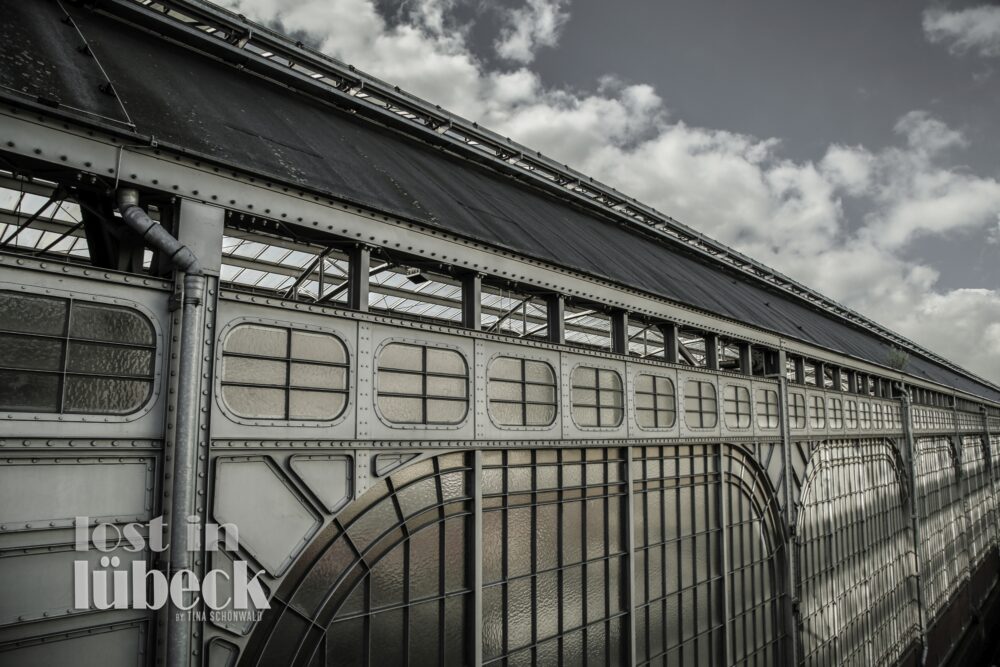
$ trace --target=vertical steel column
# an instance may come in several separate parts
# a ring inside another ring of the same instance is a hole
[[[617,354],[628,354],[628,311],[624,310],[615,310],[611,315],[611,351]]]
[[[799,642],[798,603],[797,594],[798,573],[797,558],[797,542],[795,524],[796,516],[795,507],[797,500],[793,495],[792,445],[790,431],[790,425],[787,407],[788,397],[788,380],[785,373],[781,372],[778,377],[778,406],[783,468],[784,537],[786,593],[784,611],[785,630],[787,639],[786,654],[783,664],[798,665]],[[786,356],[784,351],[780,351],[778,355],[779,367],[783,370],[786,365]]]
[[[678,326],[673,323],[660,323],[657,326],[663,338],[664,344],[663,356],[664,360],[670,363],[679,363],[679,345]]]
[[[821,389],[825,387],[825,364],[821,361],[815,361],[814,368],[815,373],[814,380],[815,386]]]
[[[840,391],[842,390],[843,376],[843,372],[842,368],[838,366],[831,367],[832,380],[835,390]]]
[[[858,392],[857,372],[850,369],[846,369],[845,371],[847,378],[847,392],[851,394],[857,394]]]
[[[739,360],[740,372],[747,375],[752,375],[753,371],[752,362],[752,348],[750,343],[739,343]]]
[[[483,619],[483,559],[482,555],[483,533],[482,470],[482,450],[474,450],[473,455],[472,488],[473,504],[473,547],[472,551],[473,579],[473,635],[473,665],[481,665],[483,660],[483,641],[482,637]]]
[[[462,319],[462,327],[478,331],[481,327],[481,307],[482,275],[477,273],[465,274],[461,279]]]
[[[905,456],[910,492],[908,496],[908,509],[910,513],[914,560],[914,568],[917,591],[918,615],[918,622],[922,652],[920,664],[925,664],[928,651],[927,636],[927,624],[923,586],[921,548],[923,543],[920,519],[917,508],[917,486],[915,465],[917,453],[913,434],[912,407],[909,394],[903,391],[900,398],[904,430]]]
[[[560,294],[550,294],[545,297],[547,318],[547,339],[549,343],[561,344],[565,344],[565,297]]]
[[[637,641],[635,580],[636,576],[635,565],[635,510],[633,456],[634,447],[628,446],[625,449],[627,495],[626,506],[628,528],[627,541],[627,565],[628,581],[627,585],[628,605],[628,654],[626,664],[636,665],[636,649]]]
[[[351,309],[366,312],[369,308],[370,249],[366,246],[359,244],[350,248],[348,252],[349,267],[348,272],[348,292],[347,307]]]
[[[726,485],[724,465],[723,444],[716,444],[715,449],[715,460],[717,472],[717,520],[719,521],[721,538],[720,543],[720,569],[722,573],[721,594],[723,599],[722,610],[722,629],[723,655],[725,659],[725,665],[733,665],[733,654],[731,638],[731,625],[733,614],[730,602],[730,574],[732,567],[732,562],[728,540],[729,532],[729,503],[726,494]]]
[[[797,384],[805,384],[805,360],[801,357],[793,357],[794,371],[794,382]]]
[[[622,354],[628,354],[629,345],[628,334],[628,312],[623,310],[617,310],[612,312],[610,317],[611,331],[611,345],[613,353]]]
[[[711,370],[719,370],[719,338],[717,334],[711,333],[704,334],[705,356],[706,367]]]

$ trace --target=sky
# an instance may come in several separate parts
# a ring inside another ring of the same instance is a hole
[[[327,53],[580,170],[810,286],[996,383],[1000,380],[1000,3],[890,0],[825,3],[796,0],[646,0],[623,3],[589,0],[221,0],[219,4],[290,34]]]

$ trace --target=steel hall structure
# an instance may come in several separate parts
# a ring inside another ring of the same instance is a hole
[[[0,0],[0,665],[918,665],[969,664],[991,643],[997,617],[1000,388],[795,282],[586,176],[229,12],[192,0]],[[270,607],[257,615],[192,613],[74,602],[73,562],[108,557],[162,571],[233,572],[241,560],[260,578]],[[121,526],[166,517],[169,548],[132,550],[105,531],[86,552],[74,550],[74,520]],[[193,522],[238,525],[238,540],[213,550],[180,527]]]

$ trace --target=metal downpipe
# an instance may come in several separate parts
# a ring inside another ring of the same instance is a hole
[[[195,486],[199,427],[200,365],[205,313],[203,300],[205,277],[197,257],[159,224],[151,220],[144,210],[138,206],[137,190],[124,188],[117,192],[118,207],[125,224],[140,234],[147,246],[169,256],[176,270],[184,273],[183,290],[183,303],[178,376],[170,509],[170,537],[168,578],[183,570],[190,570],[192,562],[186,518],[195,513]],[[172,667],[188,667],[192,653],[190,615],[175,611],[167,617],[167,666]]]

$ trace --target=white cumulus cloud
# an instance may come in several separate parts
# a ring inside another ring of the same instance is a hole
[[[504,25],[495,45],[497,53],[500,57],[516,62],[526,64],[532,61],[538,48],[556,46],[560,31],[569,16],[565,9],[565,0],[527,0],[525,5],[504,11]]]
[[[986,243],[999,238],[1000,184],[995,178],[953,166],[952,161],[968,144],[963,132],[922,110],[905,113],[892,129],[898,141],[877,151],[863,146],[830,145],[812,160],[793,161],[783,155],[780,140],[699,126],[671,116],[668,104],[653,86],[602,75],[588,91],[547,86],[527,65],[532,58],[508,58],[515,66],[489,65],[476,57],[466,40],[467,28],[454,23],[453,0],[412,0],[404,5],[402,20],[390,27],[370,0],[226,0],[225,4],[248,16],[305,35],[324,51],[583,171],[799,280],[981,374],[1000,382],[1000,292],[990,289],[942,289],[937,268],[907,256],[907,248],[915,238],[947,238],[956,234],[980,234]],[[532,32],[521,55],[550,42]],[[551,15],[543,31],[554,41],[561,20]],[[516,21],[501,30],[500,43],[516,33]],[[562,3],[544,5],[553,13],[565,12]],[[844,213],[847,202],[858,214],[849,221]],[[530,2],[520,11],[535,12],[543,5]]]
[[[923,15],[923,25],[924,33],[931,42],[947,44],[951,53],[960,54],[972,52],[985,57],[1000,57],[1000,6],[991,6],[983,5],[956,11],[948,11],[940,9],[927,9]]]

